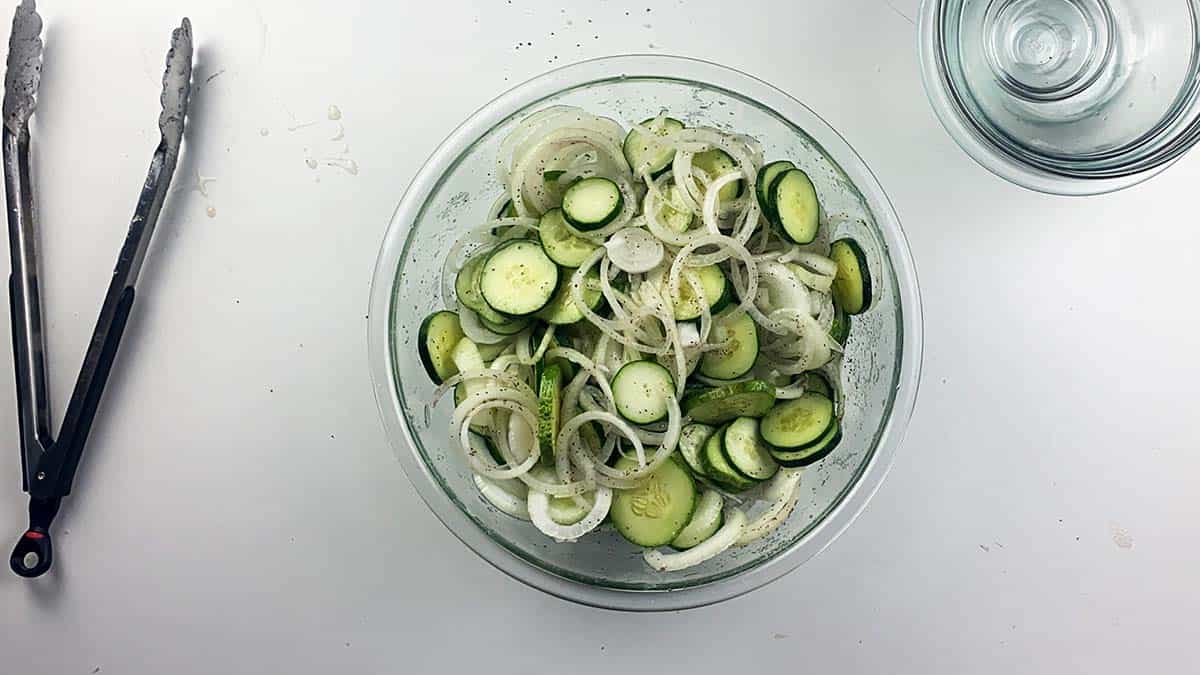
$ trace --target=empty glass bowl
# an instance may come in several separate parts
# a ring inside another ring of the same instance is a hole
[[[920,46],[924,84],[936,113],[952,136],[977,162],[1009,181],[1043,192],[1073,195],[1095,194],[1128,187],[1157,173],[1196,143],[1200,133],[1200,0],[923,0],[920,19]]]
[[[742,73],[708,63],[662,56],[629,56],[588,61],[549,72],[502,95],[469,118],[442,143],[412,181],[392,218],[374,273],[368,326],[370,367],[385,430],[406,473],[428,506],[458,538],[490,563],[515,578],[550,593],[586,604],[630,610],[676,609],[711,603],[744,593],[785,574],[829,544],[855,517],[882,481],[907,424],[916,393],[921,357],[921,311],[913,265],[896,215],[875,178],[847,143],[814,113],[784,93]],[[842,442],[834,454],[805,472],[799,507],[774,535],[688,570],[666,574],[653,571],[643,561],[640,550],[607,526],[573,544],[554,543],[529,524],[498,512],[479,495],[464,457],[449,448],[450,400],[426,412],[433,388],[417,356],[417,332],[423,316],[444,306],[440,293],[442,265],[451,246],[462,233],[486,220],[490,206],[502,190],[493,173],[500,142],[525,114],[556,104],[576,105],[630,124],[666,110],[690,125],[710,125],[751,134],[762,142],[768,159],[790,158],[813,178],[834,236],[853,236],[864,246],[880,291],[876,305],[855,319],[841,379],[847,392]]]

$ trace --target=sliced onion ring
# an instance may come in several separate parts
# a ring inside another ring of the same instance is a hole
[[[696,566],[719,555],[734,545],[743,533],[747,519],[746,514],[740,509],[733,508],[727,512],[724,525],[710,537],[693,548],[681,552],[665,554],[657,550],[646,550],[643,555],[647,564],[654,569],[661,572],[677,571]]]

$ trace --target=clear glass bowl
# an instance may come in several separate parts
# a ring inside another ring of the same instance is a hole
[[[709,604],[745,593],[783,575],[826,547],[857,515],[883,480],[903,435],[916,396],[922,352],[922,319],[915,271],[899,221],[884,192],[861,159],[833,129],[809,109],[777,89],[747,75],[709,63],[654,55],[597,59],[554,70],[513,89],[486,105],[450,134],[413,179],[391,221],[374,273],[368,327],[369,357],[375,392],[387,434],[409,479],[438,518],[471,549],[510,576],[556,596],[591,605],[626,610],[669,610]],[[836,236],[853,235],[866,248],[879,291],[875,307],[855,319],[842,378],[847,391],[844,439],[834,454],[808,470],[802,480],[803,499],[789,520],[770,537],[686,571],[664,574],[646,567],[640,551],[607,526],[574,544],[556,544],[528,524],[496,511],[478,493],[464,458],[447,450],[450,407],[445,402],[424,415],[433,388],[416,355],[416,335],[423,316],[444,306],[439,292],[442,263],[458,235],[483,221],[502,188],[492,173],[499,143],[524,114],[555,104],[574,105],[630,123],[666,110],[690,124],[736,129],[759,138],[769,159],[790,158],[813,178]]]
[[[1028,188],[1053,194],[1084,195],[1113,191],[1141,182],[1169,166],[1200,139],[1200,0],[923,0],[919,26],[922,70],[926,91],[937,115],[957,143],[977,162],[1005,179]]]

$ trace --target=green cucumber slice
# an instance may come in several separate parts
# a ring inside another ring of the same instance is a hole
[[[628,362],[618,370],[611,383],[615,405],[618,413],[626,419],[636,424],[650,424],[666,418],[668,411],[667,399],[675,397],[675,382],[669,371],[656,361],[648,360]]]
[[[719,310],[715,307],[723,301],[727,302],[731,294],[731,285],[718,265],[711,265],[687,269],[694,272],[698,278],[711,314]],[[692,285],[685,276],[681,276],[678,296],[674,300],[674,316],[677,321],[689,321],[697,318],[703,314],[699,299]]]
[[[769,479],[778,471],[779,466],[759,439],[759,420],[748,417],[741,417],[725,426],[722,442],[726,458],[738,472],[753,480],[762,481]]]
[[[556,363],[551,363],[543,369],[539,380],[538,397],[538,421],[537,438],[540,448],[540,461],[547,466],[552,466],[555,461],[555,449],[560,423],[562,374],[560,366]]]
[[[449,311],[440,311],[427,316],[419,327],[418,336],[418,351],[420,359],[427,372],[433,381],[439,384],[458,372],[451,358],[452,350],[464,336],[457,313]]]
[[[668,544],[676,538],[691,519],[697,500],[697,492],[695,483],[688,471],[673,458],[665,462],[646,477],[638,488],[627,490],[615,490],[610,513],[614,525],[619,533],[629,541],[639,546],[651,548]],[[628,471],[637,468],[637,459],[622,457],[617,462],[615,468],[621,471]]]
[[[546,307],[539,311],[537,316],[548,323],[558,325],[567,325],[576,323],[582,320],[584,316],[582,311],[576,303],[571,292],[572,274],[566,269],[560,276],[559,284],[554,296]],[[585,286],[583,290],[583,296],[588,308],[594,310],[600,305],[603,299],[602,292],[598,289],[599,275],[596,270],[592,268],[584,278]]]
[[[512,316],[527,316],[539,311],[549,303],[558,285],[559,277],[559,268],[546,254],[539,242],[517,239],[502,244],[489,255],[480,274],[479,288],[484,301],[496,311]]]
[[[482,320],[501,326],[505,325],[508,319],[488,305],[484,300],[479,288],[480,276],[487,256],[486,254],[473,256],[465,263],[456,276],[455,289],[458,301],[464,306],[478,313]]]
[[[677,186],[672,183],[663,192],[664,200],[660,200],[658,213],[660,221],[673,231],[680,233],[685,232],[691,228],[695,222],[695,214],[687,208],[679,196],[680,192]]]
[[[830,330],[830,336],[841,345],[845,345],[849,337],[852,322],[850,316],[835,303],[833,321]]]
[[[796,168],[792,162],[787,160],[782,160],[768,163],[760,169],[756,179],[756,196],[762,211],[770,221],[774,222],[775,216],[775,207],[771,199],[771,185],[776,177],[785,171]]]
[[[623,142],[623,154],[635,176],[647,171],[652,177],[660,174],[670,167],[675,155],[675,148],[663,144],[661,140],[684,128],[684,124],[675,118],[666,117],[660,122],[655,118],[644,120],[639,125],[651,128],[652,135],[644,134],[637,129],[630,129]]]
[[[731,156],[722,150],[715,148],[704,152],[698,153],[693,157],[692,165],[704,171],[713,180],[725,174],[738,170],[738,166]],[[739,180],[723,186],[718,195],[719,201],[724,202],[730,201],[740,196],[744,187],[744,180]]]
[[[759,427],[762,439],[776,450],[790,451],[803,449],[821,440],[836,421],[834,405],[831,399],[821,394],[813,392],[803,394],[800,398],[779,402],[763,417]]]
[[[865,311],[871,304],[873,291],[868,263],[864,252],[854,239],[842,239],[832,243],[830,256],[837,264],[837,272],[833,282],[833,294],[835,305],[850,315],[856,315]]]
[[[775,219],[785,237],[794,243],[807,244],[815,240],[819,229],[820,206],[814,185],[806,173],[798,169],[791,169],[777,175],[770,188],[771,203],[774,207]]]
[[[554,208],[542,216],[539,222],[539,238],[547,256],[560,266],[568,268],[578,268],[599,246],[578,236],[571,231],[560,208]]]
[[[807,466],[813,464],[830,455],[840,442],[842,438],[841,424],[835,420],[832,426],[818,442],[800,450],[788,451],[772,449],[771,453],[774,459],[782,466],[792,468]]]
[[[803,388],[805,393],[811,392],[820,394],[832,400],[834,399],[834,391],[831,385],[824,375],[814,371],[803,374]]]
[[[709,341],[713,344],[726,343],[724,347],[707,352],[702,357],[699,369],[702,374],[710,378],[722,380],[732,380],[743,376],[751,371],[757,359],[759,351],[758,328],[752,317],[742,311],[715,321]]]
[[[598,229],[612,221],[621,213],[624,203],[624,198],[616,183],[607,178],[595,176],[575,182],[563,195],[562,210],[567,221],[579,230],[588,231]]]
[[[695,421],[711,425],[721,424],[739,417],[761,417],[771,410],[776,401],[775,386],[760,380],[751,380],[693,392],[684,397],[682,405],[684,412]]]
[[[677,550],[686,550],[695,546],[711,537],[724,523],[724,498],[714,490],[705,490],[700,496],[692,516],[688,523],[670,545]]]
[[[706,424],[694,423],[686,426],[682,429],[678,443],[680,453],[688,467],[694,474],[700,477],[705,477],[702,458],[703,447],[711,435],[716,432],[716,428]]]
[[[725,427],[720,427],[705,444],[702,455],[704,470],[707,477],[723,488],[732,492],[739,492],[749,489],[754,486],[756,482],[738,471],[729,461],[723,447],[723,440]]]

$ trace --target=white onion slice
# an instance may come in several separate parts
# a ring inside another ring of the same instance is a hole
[[[758,265],[760,287],[757,303],[762,311],[769,313],[780,308],[788,308],[812,314],[812,303],[807,287],[784,265],[777,262],[765,262]]]
[[[499,482],[474,474],[473,479],[482,496],[493,506],[502,512],[513,517],[524,520],[530,520],[530,515],[524,498],[520,498],[502,487]],[[518,485],[523,485],[518,481],[514,481]]]
[[[800,493],[799,488],[803,469],[784,469],[779,470],[763,493],[763,499],[772,503],[764,512],[748,523],[736,542],[737,546],[744,546],[763,538],[775,530],[790,516],[798,501]]]
[[[727,512],[724,525],[715,533],[703,542],[692,548],[682,552],[665,554],[657,550],[646,550],[643,555],[647,564],[655,570],[663,572],[678,571],[699,565],[719,555],[734,545],[743,533],[747,520],[746,514],[740,509],[735,508]]]
[[[549,497],[545,492],[533,491],[529,493],[527,504],[530,519],[539,530],[559,542],[573,542],[597,527],[604,520],[611,506],[613,493],[611,489],[599,485],[595,492],[595,500],[590,511],[583,519],[572,525],[560,525],[551,518],[549,512]]]
[[[474,342],[478,344],[500,344],[513,336],[498,334],[483,326],[477,313],[463,305],[458,308],[459,321],[464,334]]]
[[[680,339],[679,343],[682,348],[687,349],[694,349],[700,346],[702,342],[699,329],[694,323],[688,322],[679,325],[679,335]]]
[[[628,227],[613,234],[605,244],[609,258],[613,264],[623,271],[637,274],[649,272],[660,264],[664,255],[663,243],[645,230],[640,228]]]

